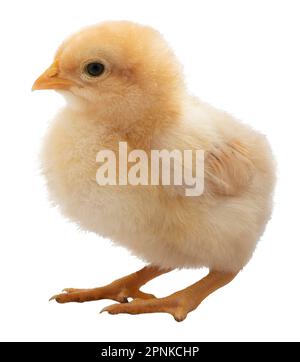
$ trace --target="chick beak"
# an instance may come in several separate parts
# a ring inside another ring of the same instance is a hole
[[[53,90],[61,89],[65,90],[69,89],[76,84],[72,81],[64,78],[59,77],[59,71],[58,62],[54,60],[54,63],[39,77],[37,79],[34,83],[32,87],[32,91],[36,90],[49,89],[55,89]]]

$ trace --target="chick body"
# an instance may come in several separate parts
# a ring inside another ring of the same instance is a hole
[[[232,139],[232,134],[248,146],[252,161],[256,164],[252,181],[242,193],[236,196],[217,195],[206,192],[200,197],[184,197],[170,193],[166,188],[159,186],[99,186],[96,181],[97,164],[95,156],[100,149],[111,149],[117,151],[119,139],[97,121],[94,122],[73,110],[66,108],[58,115],[48,133],[43,150],[43,166],[52,199],[58,205],[66,216],[80,225],[82,229],[94,232],[128,248],[133,254],[164,268],[200,267],[205,266],[222,271],[238,271],[248,262],[270,216],[272,201],[272,192],[274,179],[272,157],[267,143],[264,137],[229,116],[195,100],[189,100],[185,106],[186,111],[172,127],[155,138],[154,148],[207,148],[207,144],[218,143],[220,139]]]

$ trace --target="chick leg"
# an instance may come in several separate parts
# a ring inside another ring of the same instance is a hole
[[[127,297],[144,299],[155,298],[154,295],[140,291],[140,287],[149,281],[162,274],[166,273],[171,270],[163,270],[153,265],[149,265],[138,271],[115,281],[103,287],[91,289],[79,289],[69,288],[63,289],[64,293],[55,295],[49,300],[55,300],[59,303],[78,302],[94,301],[104,299],[111,299],[122,303],[127,302]]]
[[[173,315],[176,321],[181,321],[185,319],[188,313],[196,309],[201,302],[211,293],[224,286],[233,280],[237,273],[226,273],[211,271],[206,277],[192,285],[169,296],[162,298],[155,298],[144,300],[138,299],[126,304],[113,304],[101,310],[113,314],[125,313],[132,314],[164,312]]]

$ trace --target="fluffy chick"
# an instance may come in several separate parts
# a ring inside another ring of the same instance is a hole
[[[143,269],[101,288],[84,290],[80,289],[66,289],[64,293],[53,297],[57,302],[84,301],[108,298],[121,302],[127,301],[127,297],[139,298],[130,303],[115,304],[104,309],[112,314],[123,313],[168,312],[179,321],[184,319],[189,312],[196,308],[207,295],[231,281],[249,260],[270,216],[274,181],[274,169],[272,155],[265,137],[230,116],[187,94],[180,64],[160,34],[152,28],[129,22],[106,22],[83,30],[67,39],[60,47],[55,56],[54,63],[34,84],[33,89],[57,89],[66,96],[67,104],[54,120],[45,140],[42,156],[42,165],[52,199],[59,205],[65,216],[79,224],[81,228],[109,238],[150,263]],[[146,186],[99,186],[96,181],[96,173],[99,165],[96,161],[96,155],[102,148],[118,152],[119,141],[126,141],[129,149],[158,150],[167,149],[192,150],[201,149],[205,151],[205,192],[199,197],[184,196],[180,187]],[[176,268],[192,268],[208,267],[210,271],[206,277],[193,285],[163,299],[140,291],[141,286],[155,277]]]

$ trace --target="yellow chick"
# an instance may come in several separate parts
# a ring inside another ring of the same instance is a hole
[[[87,28],[68,38],[60,47],[51,66],[34,83],[33,90],[52,89],[60,91],[67,98],[67,104],[56,117],[46,137],[42,154],[42,165],[52,199],[61,209],[64,215],[85,229],[109,238],[149,263],[141,270],[102,287],[93,289],[67,289],[51,298],[60,303],[110,299],[120,302],[103,309],[111,314],[126,313],[133,314],[163,312],[170,313],[177,321],[181,321],[211,293],[230,282],[248,262],[271,214],[273,189],[275,180],[273,157],[265,137],[227,114],[212,107],[189,95],[185,87],[181,66],[161,35],[152,28],[125,21],[103,23]],[[183,192],[185,185],[99,185],[95,177],[100,166],[96,156],[100,150],[110,150],[118,153],[120,142],[126,142],[129,150],[143,150],[148,156],[152,150],[204,150],[204,190],[200,196],[188,196]],[[140,288],[151,279],[177,268],[196,268],[209,267],[209,273],[205,278],[186,288],[163,298],[142,292]],[[133,298],[132,302],[127,303],[127,298]]]

